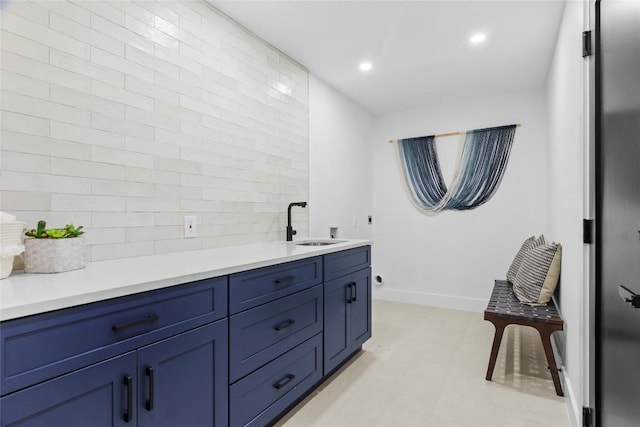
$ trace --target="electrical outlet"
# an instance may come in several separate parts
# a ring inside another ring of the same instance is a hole
[[[196,216],[185,216],[184,219],[184,237],[187,238],[192,238],[197,236],[196,220]]]

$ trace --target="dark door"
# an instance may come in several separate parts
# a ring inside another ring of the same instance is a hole
[[[604,0],[596,4],[597,35],[598,39],[596,80],[597,136],[597,208],[598,242],[596,247],[597,267],[596,393],[596,410],[598,425],[619,427],[640,425],[640,308],[634,308],[630,301],[633,295],[621,286],[640,295],[640,0]]]
[[[123,427],[135,424],[136,410],[135,378],[136,358],[134,351],[70,373],[11,394],[0,399],[0,426],[5,427],[13,426],[30,427],[50,426],[79,427]]]
[[[228,422],[228,391],[227,320],[220,320],[142,348],[138,352],[138,414],[137,418],[139,427],[195,427],[226,426]]]

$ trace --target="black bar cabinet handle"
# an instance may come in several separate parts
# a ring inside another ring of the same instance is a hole
[[[148,398],[145,404],[145,407],[147,411],[153,410],[154,404],[154,371],[152,367],[146,367],[145,373],[148,378],[148,382],[149,388]]]
[[[133,417],[133,380],[131,376],[128,375],[124,377],[124,384],[126,388],[126,406],[125,410],[123,414],[123,420],[128,423],[128,422],[132,421]]]
[[[280,331],[291,326],[295,323],[295,320],[293,319],[288,319],[279,323],[274,326],[274,330],[279,331]]]
[[[288,374],[275,383],[274,382],[273,387],[279,390],[286,386],[286,385],[294,379],[295,379],[295,375],[291,374]]]
[[[291,276],[287,276],[279,278],[274,280],[274,283],[277,285],[286,285],[288,286],[292,284],[295,279],[295,276],[289,275]]]
[[[356,302],[357,290],[357,286],[356,282],[352,282],[351,284],[352,288],[352,296],[351,300],[352,302]]]
[[[112,330],[115,332],[125,329],[141,325],[148,323],[152,323],[158,320],[159,316],[156,314],[151,314],[143,319],[136,321],[125,323],[117,324],[112,326]]]
[[[350,304],[352,303],[352,293],[353,295],[352,287],[352,283],[348,283],[346,286],[347,292],[347,300],[346,302]]]

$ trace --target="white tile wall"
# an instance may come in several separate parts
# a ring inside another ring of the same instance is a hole
[[[72,222],[87,228],[90,258],[96,260],[283,239],[288,202],[308,200],[308,73],[304,68],[217,11],[204,1],[185,0],[139,1],[55,1],[3,0],[0,12],[2,28],[0,37],[1,107],[0,207],[31,224],[42,218],[54,226]],[[183,218],[194,214],[199,224],[197,238],[183,239]],[[293,215],[300,235],[307,234],[307,213],[300,210]]]

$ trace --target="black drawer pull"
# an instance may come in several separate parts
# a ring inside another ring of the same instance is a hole
[[[125,329],[141,325],[148,323],[152,323],[158,320],[159,316],[156,314],[151,314],[143,319],[136,321],[127,323],[117,324],[112,326],[112,330],[115,332]]]
[[[289,276],[279,278],[274,280],[274,283],[279,286],[288,286],[292,285],[295,280],[295,276]]]
[[[295,375],[291,374],[287,374],[287,375],[273,385],[273,387],[279,390],[286,386],[286,385],[294,379],[295,379]]]
[[[154,371],[152,367],[146,367],[145,373],[148,378],[149,390],[148,398],[145,404],[145,407],[147,411],[153,410],[154,404]]]
[[[280,331],[291,326],[295,323],[295,320],[293,319],[288,319],[279,323],[274,326],[274,330],[279,331]]]
[[[352,288],[351,293],[351,302],[356,302],[356,297],[357,293],[356,282],[352,282],[351,284]]]
[[[127,375],[124,379],[124,384],[126,387],[126,405],[127,405],[123,414],[123,420],[128,423],[128,422],[132,421],[133,417],[133,381],[132,377]]]

